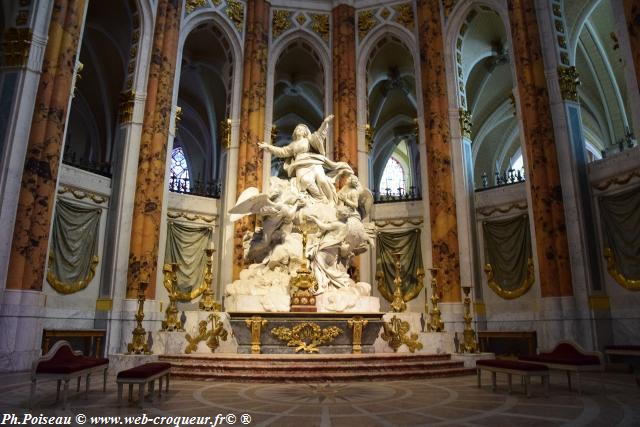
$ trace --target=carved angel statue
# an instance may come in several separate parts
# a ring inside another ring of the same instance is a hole
[[[245,257],[249,262],[256,263],[274,261],[267,258],[274,247],[285,242],[292,231],[292,225],[297,209],[304,205],[300,195],[290,191],[289,183],[276,177],[272,177],[270,183],[270,191],[266,194],[259,193],[258,188],[250,187],[242,192],[236,204],[229,212],[231,216],[231,221],[235,221],[247,215],[256,214],[262,217],[262,228],[257,230],[251,235],[246,236],[246,242]]]
[[[262,142],[257,145],[262,149],[266,150],[277,157],[286,159],[284,169],[290,178],[295,177],[295,183],[299,192],[306,192],[313,198],[317,200],[324,200],[338,204],[338,199],[334,183],[335,177],[344,172],[354,173],[351,168],[346,162],[334,162],[326,157],[325,142],[329,124],[335,116],[329,115],[323,122],[317,131],[312,133],[306,125],[302,124],[297,125],[293,131],[292,140],[287,146],[278,147]]]
[[[370,190],[361,186],[359,180],[356,175],[351,174],[346,183],[340,190],[338,193],[338,204],[349,208],[353,214],[357,215],[359,219],[368,220],[373,206],[373,195]]]

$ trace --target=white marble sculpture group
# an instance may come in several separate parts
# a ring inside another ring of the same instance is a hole
[[[368,221],[373,203],[372,193],[362,186],[349,165],[344,162],[334,162],[325,156],[325,141],[329,124],[334,116],[328,116],[314,134],[306,125],[300,124],[294,129],[292,141],[282,148],[260,142],[259,147],[285,160],[284,168],[289,180],[271,177],[268,193],[261,193],[254,187],[247,188],[230,211],[232,222],[254,213],[261,219],[262,227],[244,237],[244,254],[248,267],[241,271],[239,279],[226,286],[225,305],[228,311],[269,311],[288,312],[290,307],[289,281],[296,275],[301,264],[307,261],[317,282],[315,292],[318,312],[379,312],[379,299],[371,296],[371,284],[351,280],[348,272],[352,259],[374,245],[374,224]],[[305,253],[303,253],[302,230],[307,232],[308,240]],[[335,184],[343,176],[346,184],[338,191]]]

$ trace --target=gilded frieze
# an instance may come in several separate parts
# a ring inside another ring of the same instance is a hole
[[[412,29],[414,28],[414,21],[413,8],[411,3],[405,3],[399,5],[393,6],[396,12],[395,21],[401,25],[407,28]]]
[[[312,22],[311,27],[312,31],[319,35],[325,42],[329,42],[330,29],[329,18],[329,14],[324,14],[314,13],[310,15]]]
[[[292,13],[291,11],[279,9],[273,11],[272,22],[272,38],[275,39],[279,37],[283,33],[288,30],[292,27],[291,18]]]
[[[234,24],[239,32],[242,32],[242,29],[244,21],[244,4],[237,0],[227,0],[227,5],[225,9],[225,12],[229,18]]]
[[[369,32],[371,30],[376,26],[378,22],[374,16],[374,10],[370,9],[368,10],[360,11],[358,14],[358,29],[359,39],[363,40]]]

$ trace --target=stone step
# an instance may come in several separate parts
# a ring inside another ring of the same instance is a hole
[[[239,382],[312,382],[345,381],[390,380],[396,380],[426,378],[437,378],[468,375],[474,374],[477,370],[466,368],[454,368],[452,369],[438,369],[415,371],[398,370],[388,371],[369,370],[368,372],[318,372],[288,371],[284,373],[277,373],[254,371],[242,373],[228,372],[215,373],[201,372],[196,370],[172,371],[172,377],[184,379],[195,379],[199,380]]]
[[[255,355],[245,354],[214,354],[186,355],[182,354],[170,355],[160,355],[159,358],[163,361],[169,362],[176,361],[184,362],[189,361],[195,361],[215,363],[258,363],[262,362],[272,364],[289,364],[299,362],[322,364],[323,363],[336,363],[338,362],[346,364],[350,363],[354,364],[373,363],[397,363],[403,361],[420,362],[441,361],[447,361],[451,360],[451,354],[395,353],[387,354],[273,354],[259,354]]]

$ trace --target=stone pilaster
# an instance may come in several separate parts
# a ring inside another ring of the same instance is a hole
[[[147,94],[138,162],[138,171],[132,224],[127,285],[127,298],[135,298],[137,294],[137,287],[142,275],[148,279],[150,284],[147,290],[147,298],[154,298],[159,244],[163,196],[166,190],[165,179],[166,158],[170,127],[176,61],[182,2],[177,0],[158,0],[151,61],[147,86]]]
[[[248,187],[256,187],[261,190],[262,182],[262,163],[263,155],[257,144],[264,140],[265,120],[265,110],[269,30],[270,4],[264,0],[256,0],[247,3],[247,14],[243,66],[243,73],[237,179],[237,197]],[[242,243],[244,234],[248,231],[253,231],[255,227],[255,220],[253,216],[249,216],[235,223],[234,235],[233,277],[237,278],[243,264],[243,248]]]
[[[626,18],[630,44],[635,70],[637,82],[640,84],[640,5],[637,0],[624,0],[624,6],[625,18]]]
[[[519,100],[527,161],[527,180],[531,194],[531,207],[534,225],[540,279],[541,293],[543,297],[557,297],[573,295],[571,273],[564,208],[551,110],[545,74],[541,44],[534,3],[528,0],[513,0],[508,2],[509,16],[513,45],[513,57],[516,69]]]
[[[421,74],[423,98],[428,181],[428,189],[433,266],[440,269],[438,280],[443,290],[443,302],[457,302],[461,301],[458,231],[452,162],[446,77],[443,37],[440,7],[440,2],[429,0],[418,0],[417,5]]]
[[[333,9],[332,15],[333,23],[333,46],[332,50],[333,70],[333,111],[335,118],[333,122],[334,148],[334,160],[347,162],[357,174],[358,159],[357,144],[357,125],[356,62],[355,9],[351,6],[342,4]]]
[[[37,93],[21,183],[6,285],[6,289],[41,290],[47,265],[48,242],[64,136],[68,110],[86,5],[85,0],[55,0],[49,26],[48,41],[43,60],[42,71]]]

